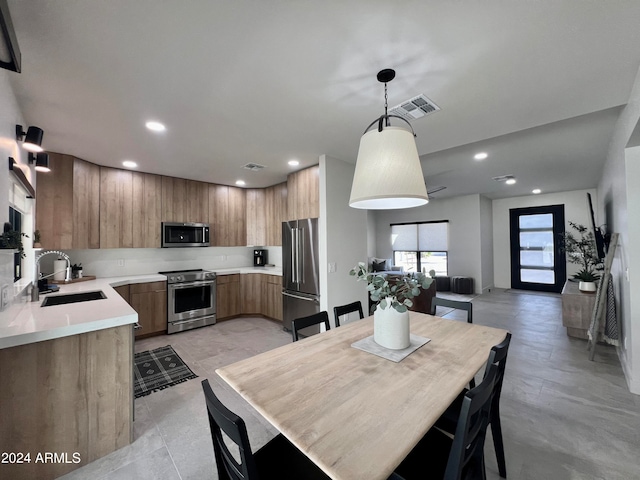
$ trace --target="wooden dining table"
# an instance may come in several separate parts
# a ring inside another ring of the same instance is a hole
[[[333,479],[386,479],[401,462],[479,370],[485,366],[491,347],[505,339],[507,331],[500,329],[447,319],[410,311],[411,333],[432,339],[398,363],[352,347],[353,343],[373,334],[373,317],[368,317],[278,348],[218,369],[217,373],[287,438]]]

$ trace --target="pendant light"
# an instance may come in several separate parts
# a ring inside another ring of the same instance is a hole
[[[384,83],[385,93],[385,113],[369,125],[361,137],[349,204],[352,208],[367,209],[398,209],[420,206],[428,203],[428,196],[415,141],[415,134],[409,122],[400,116],[387,114],[387,83],[395,78],[395,70],[385,69],[378,73],[377,78],[379,82]],[[409,129],[390,125],[390,118],[397,118],[406,123]],[[378,127],[370,130],[376,123]]]

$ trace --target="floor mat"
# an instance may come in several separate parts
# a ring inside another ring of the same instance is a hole
[[[134,394],[135,398],[145,396],[155,391],[161,390],[197,377],[176,353],[170,345],[152,350],[141,352],[134,355]]]

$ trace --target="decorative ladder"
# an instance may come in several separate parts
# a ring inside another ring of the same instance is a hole
[[[610,278],[611,268],[618,241],[618,233],[612,233],[608,250],[605,259],[605,265],[604,272],[599,280],[596,296],[596,303],[592,315],[590,326],[588,332],[588,338],[587,349],[589,352],[589,360],[594,361],[595,349],[597,343],[600,326],[604,324],[606,320],[606,313],[607,291]]]

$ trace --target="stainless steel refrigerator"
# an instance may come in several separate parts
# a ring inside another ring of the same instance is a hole
[[[320,311],[320,306],[318,244],[318,219],[313,217],[308,219],[288,221],[282,223],[283,265],[283,325],[286,330],[291,330],[293,319],[311,315]]]

